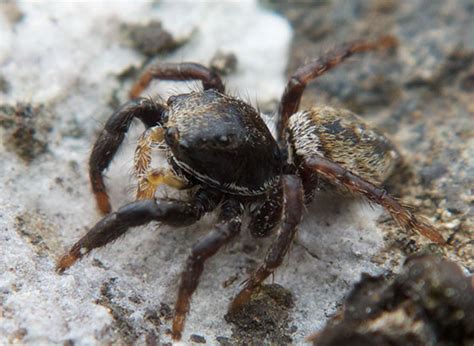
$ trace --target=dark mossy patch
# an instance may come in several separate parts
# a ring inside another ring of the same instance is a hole
[[[5,104],[0,106],[0,127],[4,128],[7,133],[3,136],[5,148],[15,153],[23,160],[27,163],[31,162],[38,156],[47,152],[48,148],[49,135],[51,131],[51,115],[43,105],[34,105],[27,103],[18,103],[14,106]]]
[[[269,344],[290,344],[292,340],[291,334],[296,331],[290,325],[291,320],[290,315],[291,310],[294,306],[294,302],[292,293],[283,287],[277,284],[270,284],[262,286],[252,294],[250,301],[235,313],[228,313],[225,317],[226,321],[233,324],[233,331],[231,343],[236,344],[256,345]]]
[[[146,56],[150,58],[162,53],[168,53],[178,48],[187,42],[188,38],[182,39],[175,39],[162,25],[161,21],[152,21],[146,24],[133,24],[125,23],[121,25],[121,30],[125,43]]]

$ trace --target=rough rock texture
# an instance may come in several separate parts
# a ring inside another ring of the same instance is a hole
[[[391,189],[440,226],[453,245],[442,250],[414,235],[402,233],[388,218],[378,220],[382,211],[359,200],[327,194],[318,196],[308,210],[290,254],[273,279],[293,304],[282,304],[275,320],[255,325],[255,343],[302,343],[309,334],[323,327],[328,317],[333,315],[363,271],[376,276],[385,271],[396,272],[403,254],[427,249],[445,254],[472,271],[472,179],[473,175],[472,94],[474,37],[471,17],[474,10],[467,0],[441,5],[432,2],[345,2],[338,4],[323,3],[313,8],[290,8],[283,11],[295,28],[295,39],[290,50],[290,26],[284,19],[254,3],[186,5],[166,3],[43,4],[6,2],[0,5],[0,110],[0,133],[0,274],[0,344],[11,343],[99,344],[136,342],[152,344],[170,342],[168,331],[181,270],[192,245],[212,224],[215,215],[210,215],[196,225],[179,230],[151,225],[132,230],[129,235],[100,251],[96,251],[60,277],[53,271],[56,258],[99,219],[87,179],[87,160],[94,138],[112,110],[125,101],[131,84],[141,67],[149,61],[148,52],[124,39],[124,28],[150,28],[140,33],[146,42],[149,32],[158,31],[163,41],[152,48],[176,51],[159,53],[159,58],[171,61],[195,61],[208,65],[219,51],[236,56],[237,64],[225,79],[228,91],[271,111],[284,86],[288,52],[290,57],[290,69],[336,43],[363,36],[389,32],[400,38],[397,52],[362,55],[325,76],[308,91],[305,104],[316,101],[345,106],[369,118],[390,133],[406,153],[408,167]],[[245,320],[226,322],[227,303],[238,292],[240,282],[261,263],[270,239],[256,241],[243,231],[240,237],[207,262],[199,288],[194,295],[183,338],[184,343],[233,344],[249,340]],[[109,170],[107,182],[115,209],[133,198],[134,184],[131,173],[134,144],[142,128],[137,122]],[[197,83],[159,83],[145,93],[165,99],[170,94],[200,87]],[[275,289],[264,290],[255,317],[273,296]],[[26,141],[8,140],[17,129],[25,129]],[[31,107],[31,119],[15,111],[20,107]],[[31,159],[21,156],[29,144]],[[163,190],[160,195],[174,195],[172,190]],[[277,332],[269,338],[267,333],[277,326]],[[158,156],[152,164],[163,163]]]

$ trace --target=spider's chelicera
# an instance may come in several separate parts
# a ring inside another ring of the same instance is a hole
[[[103,246],[121,236],[131,228],[154,221],[173,226],[187,226],[197,221],[206,213],[219,209],[219,224],[193,246],[182,276],[175,308],[172,330],[174,339],[180,339],[192,295],[197,286],[205,261],[240,232],[242,215],[246,211],[250,216],[249,230],[254,237],[266,237],[279,227],[276,238],[270,247],[263,263],[254,274],[250,276],[231,304],[230,309],[238,309],[246,303],[254,290],[280,265],[293,239],[305,205],[311,201],[313,191],[323,184],[346,189],[382,206],[403,228],[417,231],[431,240],[441,244],[445,241],[434,228],[418,219],[380,186],[392,172],[400,156],[393,144],[383,135],[371,128],[350,111],[321,106],[298,112],[301,96],[307,84],[354,53],[392,46],[394,38],[386,37],[374,42],[359,41],[346,44],[299,68],[290,79],[282,97],[278,111],[277,138],[273,137],[255,108],[243,101],[225,94],[224,85],[217,74],[201,65],[192,63],[157,63],[148,68],[132,89],[131,99],[110,117],[94,146],[90,159],[90,178],[99,209],[105,216],[58,261],[57,270],[62,272],[93,249]],[[135,155],[135,171],[138,182],[137,200],[112,213],[102,174],[119,148],[133,118],[139,118],[147,128],[139,140]],[[171,96],[165,105],[139,95],[153,79],[180,80],[201,80],[204,91]],[[185,201],[155,197],[155,191],[161,183],[180,189],[189,189],[191,198]],[[151,151],[157,147],[165,150],[170,168],[151,169]]]

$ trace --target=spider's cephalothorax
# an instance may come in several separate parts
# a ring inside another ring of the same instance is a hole
[[[264,194],[273,186],[278,179],[281,171],[281,162],[278,146],[262,119],[253,107],[240,100],[221,94],[213,89],[200,92],[195,92],[172,97],[168,101],[168,107],[165,112],[164,135],[165,140],[171,152],[170,159],[171,164],[178,167],[197,180],[221,191],[237,195],[252,196]]]
[[[100,211],[106,215],[58,261],[57,270],[62,272],[93,249],[103,246],[119,237],[132,227],[155,221],[174,226],[187,226],[199,220],[203,214],[219,208],[219,222],[215,228],[194,245],[183,272],[174,313],[172,330],[174,339],[180,339],[192,295],[196,288],[206,260],[237,235],[240,231],[244,211],[249,211],[249,232],[256,237],[268,236],[279,226],[279,231],[266,256],[264,264],[246,280],[243,288],[233,301],[229,309],[238,310],[248,301],[253,291],[280,265],[290,246],[303,213],[304,203],[308,203],[315,188],[323,186],[341,188],[362,196],[382,206],[403,228],[417,231],[433,241],[444,244],[443,239],[432,226],[421,221],[380,186],[392,172],[400,156],[391,142],[383,135],[368,126],[352,112],[328,107],[314,107],[308,110],[298,111],[300,100],[306,84],[354,53],[395,45],[394,38],[386,37],[374,42],[353,42],[340,47],[298,69],[290,79],[282,97],[278,111],[277,138],[273,138],[257,111],[253,107],[238,99],[225,95],[223,83],[217,74],[201,65],[190,63],[175,64],[158,63],[150,67],[133,87],[131,94],[133,100],[126,103],[110,117],[94,146],[90,159],[90,175],[92,187]],[[102,174],[108,166],[120,145],[133,118],[139,118],[147,129],[139,139],[134,160],[137,181],[137,201],[126,205],[112,213]],[[171,96],[165,105],[138,96],[154,78],[173,80],[201,80],[205,91]],[[184,201],[155,197],[156,189],[162,183],[178,189],[191,189],[191,199]],[[151,150],[157,147],[165,149],[170,168],[151,168]]]

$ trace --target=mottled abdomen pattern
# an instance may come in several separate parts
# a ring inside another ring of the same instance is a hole
[[[383,183],[392,173],[394,168],[401,159],[400,155],[391,141],[381,133],[368,125],[360,117],[349,111],[325,106],[311,108],[310,110],[297,112],[289,119],[289,131],[291,152],[295,157],[295,163],[303,169],[304,160],[316,155],[325,157],[341,165],[351,172],[376,185]],[[306,176],[302,173],[307,194],[321,183],[316,176]]]

